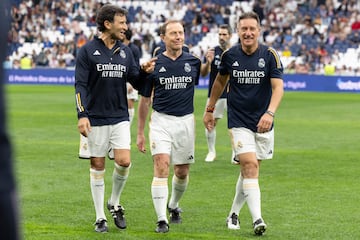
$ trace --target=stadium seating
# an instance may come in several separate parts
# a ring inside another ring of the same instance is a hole
[[[163,21],[171,18],[182,19],[185,25],[186,35],[186,43],[191,47],[191,51],[201,57],[208,48],[217,44],[217,24],[213,22],[208,24],[210,28],[208,32],[199,31],[194,33],[194,18],[200,18],[199,29],[201,29],[206,11],[210,11],[210,15],[218,22],[225,21],[219,13],[213,11],[220,9],[223,14],[225,7],[231,11],[228,22],[234,30],[232,42],[236,43],[238,38],[235,31],[237,19],[241,12],[253,10],[255,0],[240,1],[224,0],[202,1],[204,5],[200,5],[198,1],[185,0],[179,1],[169,9],[172,1],[156,0],[147,0],[143,1],[129,0],[116,1],[112,0],[101,0],[100,3],[111,3],[119,5],[129,10],[128,19],[131,28],[136,32],[135,36],[140,40],[147,34],[151,34],[155,42],[159,42],[158,28]],[[347,66],[360,70],[359,61],[360,43],[359,30],[354,30],[347,34],[346,38],[337,37],[332,44],[326,42],[329,32],[336,21],[343,23],[345,19],[356,19],[360,12],[360,3],[354,6],[352,12],[341,9],[341,1],[332,0],[336,11],[332,16],[324,16],[324,6],[312,6],[304,4],[298,4],[296,12],[288,12],[281,6],[276,5],[276,0],[272,5],[273,9],[268,9],[269,14],[272,10],[279,16],[286,16],[286,14],[294,14],[298,18],[309,18],[313,20],[319,16],[323,16],[321,24],[313,24],[316,34],[303,33],[304,25],[301,20],[294,22],[291,26],[291,32],[296,41],[288,46],[293,55],[289,58],[283,60],[285,68],[296,57],[301,45],[305,44],[307,50],[316,49],[322,46],[329,56],[338,52],[341,59],[336,62],[336,66]],[[41,36],[47,36],[52,43],[67,45],[66,49],[71,49],[76,57],[76,51],[73,51],[71,46],[78,36],[74,29],[80,29],[87,38],[91,38],[96,32],[96,25],[88,19],[95,14],[95,10],[83,4],[77,5],[86,21],[77,21],[76,28],[72,26],[77,13],[72,4],[63,4],[70,9],[65,9],[68,19],[56,16],[58,22],[60,22],[61,28],[39,28],[31,26],[39,32]],[[10,42],[10,48],[14,52],[10,53],[12,60],[26,54],[39,54],[44,48],[44,44],[38,38],[31,42],[25,41],[23,37],[19,37],[18,41]],[[284,49],[283,37],[284,33],[281,27],[284,23],[279,19],[269,19],[265,16],[262,34],[269,30],[269,23],[275,21],[272,26],[279,26],[279,35],[272,46],[281,53]],[[143,58],[150,57],[152,48],[144,45]],[[13,2],[19,7],[19,2],[23,6],[32,1],[17,0]],[[32,17],[34,7],[27,5],[28,16]],[[345,30],[350,27],[343,24]],[[21,23],[31,25],[32,21],[28,23]],[[70,27],[65,25],[70,23]]]

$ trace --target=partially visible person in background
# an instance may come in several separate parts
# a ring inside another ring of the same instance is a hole
[[[127,84],[127,90],[128,108],[130,124],[131,126],[135,113],[135,109],[134,107],[135,103],[138,99],[138,91],[135,89],[133,87],[128,81]],[[134,44],[131,40],[132,36],[132,31],[133,30],[129,29],[125,32],[125,38],[123,42],[126,45],[130,48],[133,54],[135,61],[139,66],[140,64],[141,52],[138,45]]]
[[[210,73],[209,77],[208,92],[208,96],[207,103],[211,94],[211,89],[218,71],[218,67],[220,63],[220,59],[223,52],[231,47],[230,42],[232,35],[232,31],[230,26],[226,24],[219,26],[218,34],[218,38],[219,44],[213,48],[208,49],[205,56],[205,61],[201,67],[201,75],[204,76],[208,75]],[[206,162],[213,162],[216,157],[216,147],[215,149],[216,141],[216,128],[217,121],[223,117],[224,113],[227,109],[227,91],[226,87],[222,94],[216,103],[214,113],[215,122],[214,125],[214,129],[211,131],[205,128],[205,134],[207,142],[208,148],[208,153],[205,159]]]
[[[14,240],[21,239],[19,228],[18,202],[16,185],[14,173],[13,171],[12,152],[10,140],[7,132],[6,115],[6,108],[4,92],[4,69],[2,64],[0,70],[0,144],[0,151],[1,155],[0,160],[0,239],[5,240]],[[0,15],[0,28],[1,32],[0,43],[0,63],[5,60],[7,49],[7,32],[9,28],[9,23],[10,19],[8,19],[10,9],[8,0],[2,0],[0,3],[1,14]]]

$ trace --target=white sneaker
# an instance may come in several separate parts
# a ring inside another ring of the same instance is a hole
[[[263,234],[266,230],[267,226],[263,220],[263,219],[260,218],[253,223],[254,229],[254,233],[257,235],[263,235]]]
[[[228,229],[233,230],[239,230],[240,228],[239,219],[238,221],[238,216],[234,213],[233,212],[231,216],[227,218],[227,225]]]
[[[217,155],[213,152],[209,152],[206,157],[205,160],[205,162],[213,162],[215,160],[216,156]]]

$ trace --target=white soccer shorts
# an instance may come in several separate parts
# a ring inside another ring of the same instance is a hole
[[[236,155],[249,152],[255,152],[258,160],[263,160],[272,159],[274,150],[274,129],[268,132],[262,133],[256,133],[246,128],[232,128],[230,130],[231,138],[233,142],[233,147]]]
[[[195,120],[193,114],[189,114],[181,117],[173,116],[153,111],[151,116],[149,136],[150,142],[150,146],[152,155],[163,153],[170,155],[170,163],[174,165],[187,164],[194,163],[195,128]]]

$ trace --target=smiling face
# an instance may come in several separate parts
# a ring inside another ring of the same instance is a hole
[[[184,42],[185,37],[184,33],[184,29],[183,25],[179,22],[177,21],[173,21],[175,22],[170,22],[165,25],[164,26],[163,32],[161,35],[161,37],[166,46],[166,50],[169,51],[178,51],[182,49]]]
[[[126,25],[127,20],[125,15],[115,15],[114,18],[113,22],[105,21],[105,25],[108,30],[110,37],[114,40],[118,40],[122,41],[126,38],[125,33],[128,28],[127,23]]]
[[[257,20],[253,18],[245,18],[239,20],[237,28],[239,38],[240,38],[241,45],[244,51],[248,53],[252,53],[253,52],[257,49],[258,45],[258,39],[260,35],[260,28],[259,24]]]

